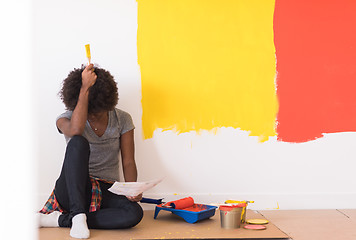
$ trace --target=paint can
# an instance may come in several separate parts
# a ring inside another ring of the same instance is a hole
[[[219,207],[220,213],[221,227],[226,229],[230,229],[239,228],[241,223],[242,213],[243,207],[247,206],[245,205],[247,204],[225,204],[227,205],[222,205]]]
[[[246,212],[247,212],[246,210],[249,203],[254,203],[254,201],[247,201],[243,200],[245,201],[230,200],[226,200],[225,203],[226,204],[239,204],[244,203],[246,204],[244,208],[243,206],[242,212],[241,223],[245,223],[246,221]]]

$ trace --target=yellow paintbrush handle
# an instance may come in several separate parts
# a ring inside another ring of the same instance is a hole
[[[86,54],[87,59],[88,57],[89,65],[91,61],[91,60],[90,45],[91,44],[87,44],[86,46],[85,44]]]
[[[244,201],[230,200],[226,200],[225,203],[248,203],[246,204],[250,203],[254,203],[254,201]]]

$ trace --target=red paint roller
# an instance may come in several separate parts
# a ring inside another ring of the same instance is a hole
[[[194,199],[191,197],[187,197],[178,200],[169,202],[163,205],[168,206],[170,206],[175,209],[185,209],[193,206],[194,204]]]

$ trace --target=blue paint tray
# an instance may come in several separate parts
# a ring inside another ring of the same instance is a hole
[[[182,209],[176,209],[169,207],[162,207],[162,204],[156,206],[155,209],[154,219],[156,219],[158,214],[161,210],[168,211],[172,212],[172,213],[181,217],[187,222],[190,223],[194,223],[211,217],[215,215],[215,211],[217,207],[215,206],[200,204],[193,204],[202,208],[204,210],[198,211],[190,211]]]

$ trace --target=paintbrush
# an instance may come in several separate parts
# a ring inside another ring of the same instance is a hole
[[[225,202],[226,204],[231,203],[231,204],[236,203],[244,203],[249,204],[250,203],[254,203],[254,201],[247,201],[243,200],[245,201],[230,200],[226,200]]]
[[[88,64],[92,63],[91,62],[91,57],[90,48],[90,44],[86,44],[85,47],[86,52],[86,56],[88,60]]]

